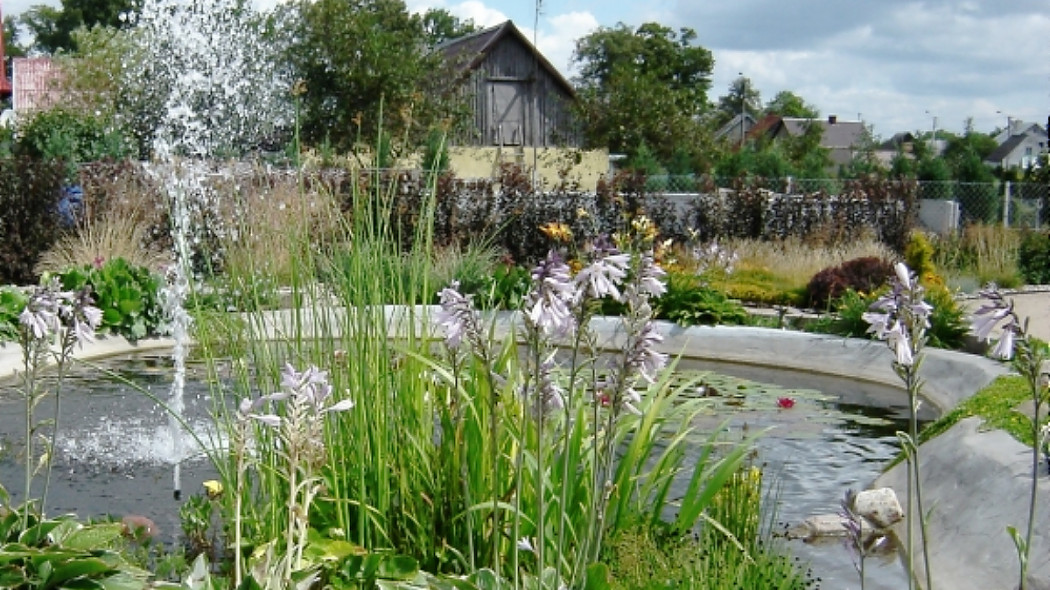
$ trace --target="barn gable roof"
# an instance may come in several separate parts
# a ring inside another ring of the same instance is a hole
[[[512,22],[508,20],[498,25],[461,37],[443,42],[435,47],[435,51],[440,51],[446,59],[458,69],[460,74],[465,75],[476,70],[500,42],[509,38],[514,39],[526,47],[535,57],[539,66],[569,95],[575,97],[575,90],[570,82],[547,60]]]

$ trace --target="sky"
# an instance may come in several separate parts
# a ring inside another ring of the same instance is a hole
[[[571,59],[575,40],[601,27],[614,27],[621,22],[633,28],[652,21],[676,30],[685,26],[697,32],[697,43],[711,51],[715,61],[709,98],[713,101],[728,93],[731,82],[743,74],[765,103],[782,90],[790,90],[817,108],[822,116],[836,115],[841,120],[864,120],[883,140],[901,131],[926,131],[935,127],[962,134],[967,119],[972,118],[975,130],[986,132],[1005,127],[1010,119],[1046,124],[1050,109],[1050,2],[1042,0],[549,0],[540,2],[516,0],[404,0],[413,13],[441,7],[482,27],[512,20],[551,62],[570,79],[574,75]],[[42,0],[0,0],[5,14],[17,14]],[[277,0],[255,0],[264,6]],[[59,0],[43,0],[57,6]]]

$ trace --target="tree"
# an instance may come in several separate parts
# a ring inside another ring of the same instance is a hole
[[[23,14],[20,21],[28,30],[34,40],[32,50],[53,54],[62,51],[76,51],[77,48],[73,33],[78,28],[93,28],[97,26],[116,28],[126,28],[132,26],[135,21],[135,16],[141,8],[141,0],[62,0],[60,9],[44,5],[35,5]]]
[[[25,56],[25,49],[18,43],[21,37],[19,27],[19,18],[12,15],[4,17],[3,24],[4,54],[6,58]],[[10,68],[6,68],[9,75],[10,73]]]
[[[384,144],[391,138],[404,138],[414,145],[423,142],[428,132],[441,120],[454,116],[453,100],[447,76],[440,75],[446,65],[440,55],[430,51],[425,42],[424,19],[411,16],[401,0],[318,0],[299,4],[300,15],[298,40],[287,55],[304,84],[301,119],[303,139],[308,143],[329,145],[338,149],[348,149],[359,141]],[[448,21],[437,18],[433,23],[442,22],[438,36],[443,35]]]
[[[433,47],[443,42],[458,38],[476,32],[478,28],[472,19],[462,20],[455,16],[446,9],[431,8],[419,16],[425,42],[428,47]]]
[[[760,93],[752,82],[744,76],[740,76],[731,83],[728,94],[719,98],[717,109],[718,115],[716,119],[719,126],[731,120],[740,114],[743,110],[756,117],[761,113],[761,104]]]
[[[714,62],[710,51],[696,44],[696,32],[685,27],[676,31],[656,23],[646,23],[633,30],[622,22],[613,28],[603,27],[577,41],[572,60],[580,67],[577,79],[579,112],[587,142],[593,147],[602,147],[632,156],[645,144],[660,162],[670,161],[677,150],[688,149],[695,161],[702,157],[703,145],[708,142],[698,121],[707,109],[707,94]]]
[[[787,90],[782,90],[771,100],[765,105],[765,114],[775,114],[785,117],[790,117],[816,119],[820,117],[819,110],[814,106],[805,102],[799,95]]]

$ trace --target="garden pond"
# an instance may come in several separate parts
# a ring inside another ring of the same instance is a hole
[[[752,463],[763,468],[770,506],[776,510],[766,517],[777,534],[813,515],[836,513],[847,489],[859,490],[868,486],[900,448],[895,433],[907,428],[907,398],[900,389],[847,379],[743,365],[681,360],[677,367],[681,379],[691,382],[692,395],[703,396],[711,409],[698,418],[701,430],[723,427],[729,440],[763,430]],[[138,514],[154,520],[164,543],[180,543],[179,502],[173,498],[173,445],[166,412],[157,400],[166,400],[171,384],[172,360],[155,353],[103,360],[100,365],[123,378],[109,377],[97,369],[84,367],[73,370],[64,384],[53,475],[46,510],[51,515],[74,512],[83,518]],[[0,388],[0,481],[17,501],[21,497],[25,465],[19,456],[24,433],[24,406],[16,381],[5,381]],[[801,563],[808,562],[819,587],[844,588],[858,582],[852,555],[842,539],[812,544],[796,540],[784,542]],[[207,366],[193,363],[188,366],[185,420],[206,444],[218,444],[209,417],[212,405]],[[188,457],[181,465],[182,497],[202,492],[202,482],[216,475],[199,446],[187,441]],[[907,582],[895,553],[866,561],[868,589],[895,590]],[[37,419],[51,416],[55,410],[48,400],[37,408]]]

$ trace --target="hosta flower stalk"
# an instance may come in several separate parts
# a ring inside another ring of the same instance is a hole
[[[972,331],[980,341],[990,341],[997,330],[999,336],[989,354],[995,358],[1012,362],[1014,369],[1024,377],[1031,393],[1033,405],[1032,417],[1030,422],[1033,444],[1031,452],[1031,470],[1028,521],[1023,538],[1010,526],[1018,553],[1020,568],[1020,578],[1019,589],[1026,590],[1028,586],[1027,573],[1035,525],[1040,457],[1046,438],[1045,428],[1041,423],[1042,409],[1050,397],[1050,374],[1046,373],[1047,351],[1046,347],[1033,341],[1027,332],[1027,322],[1022,322],[1015,312],[1013,302],[1005,298],[996,285],[992,284],[980,292],[983,302],[973,315]]]

